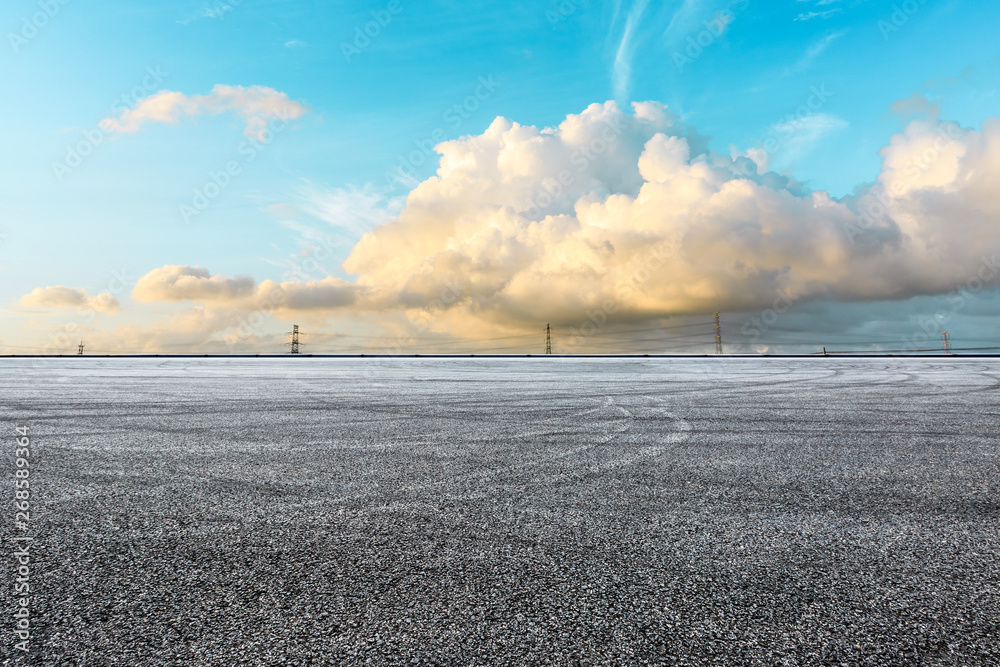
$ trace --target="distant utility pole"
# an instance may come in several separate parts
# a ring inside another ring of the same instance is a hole
[[[551,329],[550,324],[547,324],[546,329],[546,345],[545,354],[550,355],[552,354],[551,335]]]
[[[79,357],[84,355],[84,351],[85,345],[83,341],[81,341],[78,348],[78,353]]]
[[[714,317],[715,343],[716,347],[715,353],[719,355],[723,355],[722,333],[720,319],[720,312],[715,312]]]
[[[291,335],[292,339],[290,344],[291,350],[291,354],[295,355],[300,354],[300,338],[299,325],[294,325],[291,333],[285,335]]]
[[[952,348],[948,332],[942,332],[943,346],[946,355],[952,355]]]

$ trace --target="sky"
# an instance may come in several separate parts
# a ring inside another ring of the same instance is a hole
[[[303,329],[304,352],[542,352],[546,324],[551,324],[555,352],[713,353],[717,311],[727,353],[941,349],[944,330],[957,350],[1000,345],[1000,195],[993,190],[1000,174],[1000,50],[995,37],[1000,5],[982,0],[743,0],[464,2],[224,0],[141,3],[67,0],[11,0],[0,11],[0,67],[5,85],[0,108],[0,354],[86,353],[281,353],[294,323]]]

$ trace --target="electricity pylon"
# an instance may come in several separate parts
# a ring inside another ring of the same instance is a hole
[[[290,345],[291,349],[291,354],[295,355],[300,354],[300,338],[299,325],[293,325],[293,331],[285,335],[289,335],[292,337]]]
[[[551,329],[550,324],[547,324],[546,329],[546,343],[545,354],[550,355],[552,354],[551,335]]]
[[[716,348],[715,353],[719,355],[723,355],[722,333],[720,319],[720,313],[716,312],[714,315],[715,343]]]
[[[943,346],[946,355],[952,355],[952,348],[948,332],[942,332]]]

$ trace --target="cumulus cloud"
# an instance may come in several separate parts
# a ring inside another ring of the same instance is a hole
[[[131,108],[124,111],[116,117],[105,119],[101,125],[111,131],[133,134],[149,123],[177,124],[183,118],[234,113],[246,122],[244,134],[249,137],[262,138],[269,123],[277,120],[288,121],[302,117],[309,111],[302,103],[289,99],[288,94],[263,86],[234,86],[217,84],[208,95],[189,96],[175,91],[163,90],[142,99]]]
[[[27,308],[74,308],[108,314],[116,314],[121,306],[118,299],[109,293],[90,295],[86,290],[63,286],[50,286],[43,288],[38,288],[20,298],[20,304]]]
[[[708,150],[704,140],[667,109],[654,103],[634,104],[631,115],[610,102],[569,117],[556,128],[537,129],[499,118],[483,134],[441,143],[438,173],[411,191],[401,216],[365,234],[344,264],[381,307],[418,307],[451,290],[462,296],[451,306],[474,318],[496,323],[579,322],[583,313],[613,302],[618,318],[637,320],[725,310],[749,310],[767,307],[778,294],[846,300],[903,299],[919,294],[942,294],[968,279],[985,257],[1000,251],[1000,200],[990,190],[1000,174],[1000,119],[990,119],[977,131],[939,123],[912,123],[882,151],[884,169],[878,180],[852,197],[837,201],[824,192],[811,192],[775,173],[760,174],[748,158],[723,156]],[[638,284],[636,274],[650,273]]]

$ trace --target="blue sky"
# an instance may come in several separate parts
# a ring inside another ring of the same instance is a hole
[[[358,280],[341,266],[364,233],[396,216],[415,184],[434,175],[439,159],[426,146],[485,132],[497,116],[538,128],[553,127],[594,103],[656,101],[709,141],[718,155],[736,155],[779,135],[779,149],[771,153],[766,168],[839,199],[876,181],[883,163],[879,152],[909,119],[892,108],[913,95],[940,108],[940,117],[974,129],[997,113],[998,51],[994,32],[1000,20],[997,3],[950,0],[895,2],[848,0],[617,2],[298,2],[270,0],[161,2],[151,6],[107,1],[51,3],[16,0],[0,12],[5,37],[0,62],[7,91],[0,106],[4,158],[0,163],[0,299],[8,307],[0,333],[3,346],[26,349],[39,331],[60,331],[75,314],[52,302],[28,308],[20,300],[35,289],[62,285],[94,295],[106,292],[116,270],[133,282],[159,266],[206,266],[213,275],[248,275],[258,282],[288,279],[287,258],[300,253],[310,234],[322,233],[329,256],[314,279]],[[273,140],[247,151],[249,119],[240,111],[204,112],[169,123],[149,122],[136,131],[102,132],[99,124],[164,89],[188,97],[209,95],[217,85],[266,88],[303,109]],[[136,301],[120,289],[121,308],[92,324],[89,337],[114,341],[117,327],[139,330],[176,316],[179,308],[197,308],[196,300]],[[235,161],[239,172],[202,212],[186,219],[180,209],[217,174]],[[334,329],[349,321],[356,331],[372,325],[363,315],[326,312],[312,321]],[[803,123],[786,124],[818,89],[828,93]],[[57,167],[83,141],[93,150],[68,172]],[[280,318],[253,338],[264,346],[286,325]],[[412,182],[388,179],[401,160],[413,171]],[[866,317],[850,307],[855,322],[862,326]],[[367,27],[374,37],[357,39]]]

